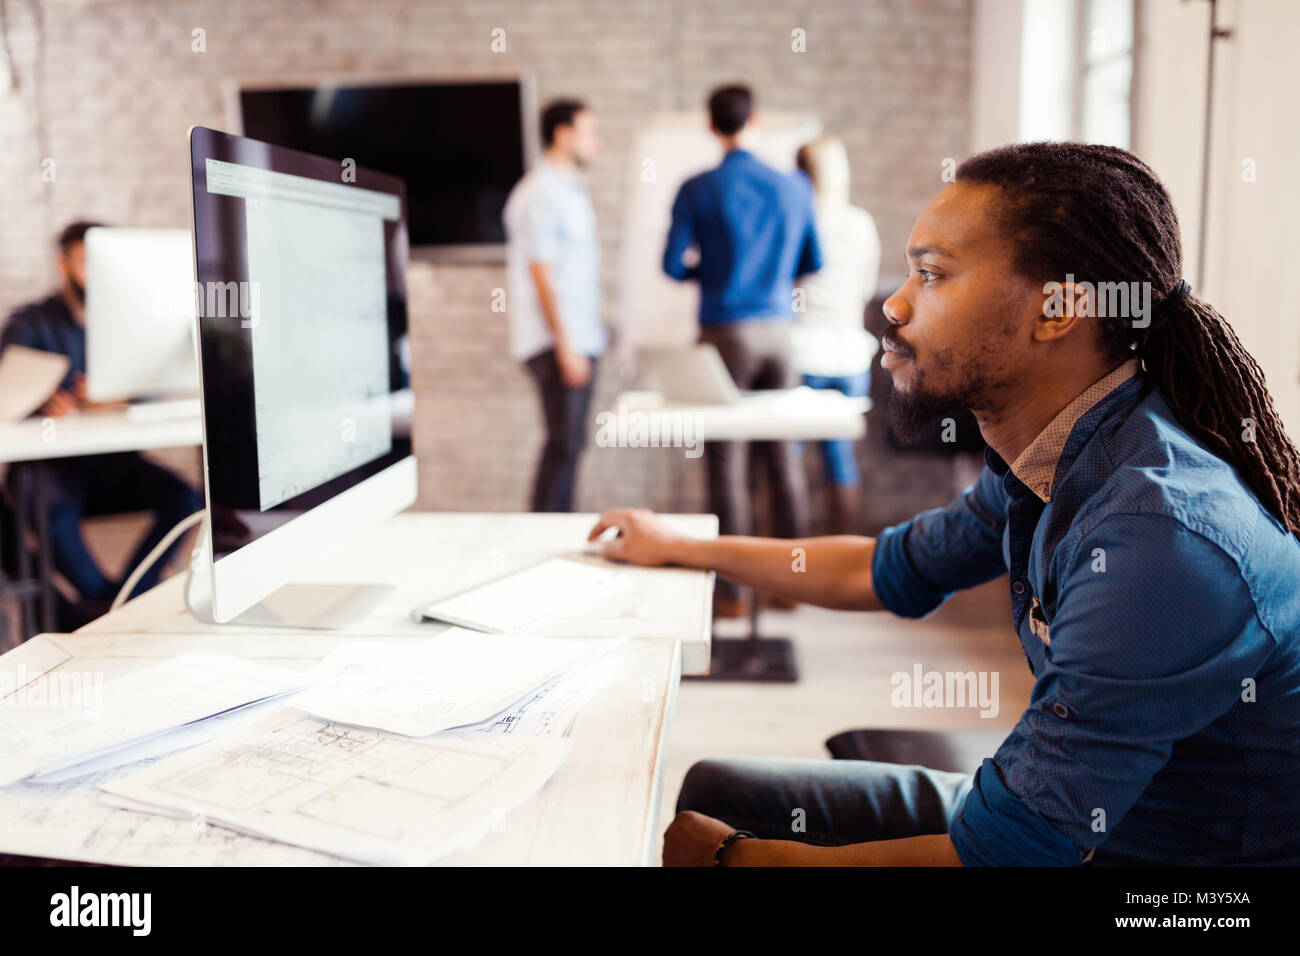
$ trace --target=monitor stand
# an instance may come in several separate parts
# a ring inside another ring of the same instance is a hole
[[[292,583],[284,586],[228,623],[242,626],[332,630],[344,628],[359,621],[397,590],[393,585],[379,584]],[[186,602],[190,612],[199,620],[215,624],[211,608],[211,578],[207,564],[197,559],[191,562],[186,583]],[[201,526],[201,535],[206,534],[206,520]],[[200,553],[207,551],[200,541]]]

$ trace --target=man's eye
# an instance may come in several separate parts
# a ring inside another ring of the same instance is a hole
[[[924,282],[928,283],[941,277],[939,275],[928,270],[922,269],[918,269],[917,274],[921,276]]]

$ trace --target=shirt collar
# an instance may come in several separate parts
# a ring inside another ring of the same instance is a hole
[[[82,323],[78,323],[62,293],[55,291],[42,305],[47,310],[46,314],[50,316],[56,321],[79,327]]]
[[[567,182],[572,182],[581,183],[581,175],[576,167],[569,167],[560,165],[544,155],[540,159],[541,167]]]
[[[1107,396],[1138,373],[1139,361],[1135,358],[1126,361],[1079,394],[1043,429],[1009,466],[1010,471],[1043,502],[1051,502],[1055,478],[1066,443],[1079,420]]]

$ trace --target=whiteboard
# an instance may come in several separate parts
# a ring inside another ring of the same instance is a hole
[[[709,130],[706,112],[656,113],[635,139],[629,166],[618,279],[617,311],[614,323],[622,353],[634,348],[674,348],[694,343],[697,337],[699,292],[695,281],[677,282],[662,272],[662,259],[674,201],[680,185],[690,177],[718,165],[724,155],[717,139]],[[794,170],[797,149],[820,134],[821,125],[814,117],[765,112],[747,147],[764,162],[783,171]]]

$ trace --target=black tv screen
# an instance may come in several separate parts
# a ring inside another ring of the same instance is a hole
[[[245,136],[335,159],[354,159],[357,165],[400,176],[407,183],[410,238],[412,246],[483,246],[504,243],[501,215],[509,191],[524,173],[521,84],[514,81],[369,86],[335,86],[241,90],[240,101]]]

